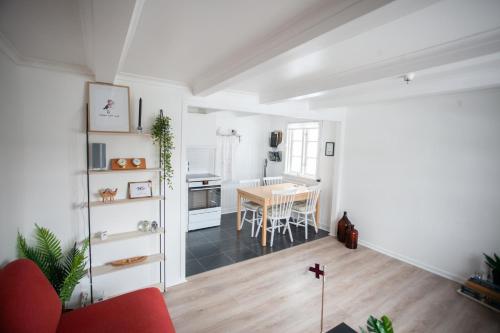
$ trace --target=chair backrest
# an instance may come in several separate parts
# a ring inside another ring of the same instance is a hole
[[[265,186],[270,185],[279,184],[283,183],[283,177],[281,176],[277,176],[275,177],[264,177],[263,180]]]
[[[306,212],[314,212],[316,208],[317,200],[318,200],[321,188],[320,185],[314,185],[316,186],[312,186],[308,187],[308,193],[306,201]]]
[[[0,332],[16,332],[25,333],[29,332],[46,333],[56,333],[62,311],[62,304],[57,294],[48,280],[36,264],[30,260],[24,259],[20,259],[10,263],[0,270]]]
[[[260,179],[250,179],[246,180],[240,180],[239,183],[241,186],[239,187],[256,187],[260,186]]]
[[[260,179],[250,179],[246,180],[240,180],[239,183],[240,186],[237,187],[246,188],[251,188],[260,186]],[[246,202],[250,200],[244,198],[243,197],[242,202]]]
[[[272,191],[272,198],[271,213],[269,218],[274,219],[289,219],[291,216],[292,207],[293,205],[296,192],[296,189],[287,189],[283,190]]]

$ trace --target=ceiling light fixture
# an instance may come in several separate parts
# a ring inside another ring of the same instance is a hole
[[[403,79],[407,84],[415,78],[415,73],[413,72],[412,72],[405,74],[403,77]]]

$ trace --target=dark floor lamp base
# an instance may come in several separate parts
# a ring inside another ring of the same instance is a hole
[[[332,329],[327,332],[328,333],[357,333],[353,329],[344,323],[341,323]]]

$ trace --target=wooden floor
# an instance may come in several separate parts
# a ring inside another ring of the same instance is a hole
[[[361,246],[356,250],[348,250],[331,236],[282,251],[190,277],[186,283],[168,289],[166,299],[177,333],[194,332],[302,332],[319,332],[321,283],[306,268],[316,262],[327,265],[325,328],[329,329],[343,321],[358,330],[370,314],[378,316],[385,314],[392,318],[396,333],[409,332],[500,332],[500,315],[458,294],[456,283]]]

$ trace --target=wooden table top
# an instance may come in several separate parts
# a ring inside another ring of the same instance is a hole
[[[303,185],[299,185],[291,183],[283,183],[279,184],[255,187],[239,188],[237,189],[240,194],[267,199],[272,198],[272,191],[276,191],[290,189],[297,189],[297,194],[306,193],[308,189]]]

